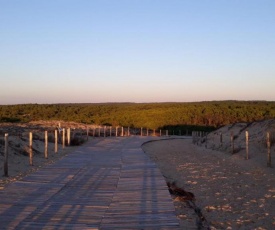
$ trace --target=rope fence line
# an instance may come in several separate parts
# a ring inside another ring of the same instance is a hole
[[[174,130],[170,130],[164,129],[166,130],[158,129],[160,130],[144,128],[143,127],[139,128],[134,128],[119,126],[114,127],[110,126],[100,126],[102,127],[91,128],[87,128],[87,136],[98,137],[108,137],[112,136],[117,137],[125,137],[133,135],[148,136],[164,136],[175,135],[182,136],[185,134],[180,130],[179,129],[177,134]],[[186,135],[189,135],[188,130],[186,130]]]
[[[67,146],[71,146],[71,128],[65,129],[66,128],[60,129],[61,128],[57,129],[45,130],[44,133],[44,138],[41,138],[42,131],[33,130],[28,132],[18,132],[18,135],[10,135],[7,133],[4,134],[4,168],[3,166],[4,172],[4,176],[8,177],[9,175],[8,171],[9,172],[8,168],[9,164],[8,160],[9,152],[9,146],[11,146],[9,143],[9,138],[16,137],[24,141],[28,141],[28,144],[20,147],[27,150],[29,161],[29,165],[32,166],[34,165],[34,159],[33,161],[34,156],[33,154],[34,150],[35,150],[33,146],[34,140],[44,141],[44,158],[48,160],[49,154],[49,142],[54,143],[54,147],[53,151],[56,155],[57,154],[59,150],[59,145],[61,145],[63,150]],[[74,129],[73,134],[73,136],[80,131],[76,129]],[[28,133],[28,138],[26,137],[26,133]],[[25,133],[25,135],[22,134]]]
[[[241,148],[241,147],[236,148],[236,145],[235,140],[240,136],[234,135],[233,131],[230,132],[230,139],[229,141],[225,140],[225,137],[221,132],[217,134],[219,139],[218,142],[218,147],[214,148],[209,146],[210,137],[209,139],[209,133],[205,132],[197,131],[193,131],[192,134],[192,143],[198,145],[203,146],[203,143],[205,148],[209,148],[215,150],[221,150],[224,146],[224,145],[229,143],[230,147],[230,152],[232,155],[238,152]],[[272,167],[271,156],[271,146],[275,144],[275,133],[270,132],[266,132],[266,133],[265,137],[260,139],[261,140],[254,140],[252,141],[249,134],[249,131],[246,130],[244,136],[244,141],[240,141],[245,143],[245,154],[244,158],[247,160],[251,159],[251,157],[249,153],[250,146],[252,143],[255,144],[260,144],[258,143],[264,144],[266,149],[267,155],[267,167]]]
[[[110,126],[89,127],[83,128],[61,128],[60,123],[59,126],[50,128],[44,131],[38,130],[33,130],[17,132],[17,135],[13,134],[5,133],[4,136],[4,176],[9,177],[9,172],[8,168],[9,164],[8,160],[9,150],[9,138],[16,136],[20,139],[28,143],[22,147],[27,150],[29,161],[29,165],[32,166],[34,165],[34,156],[33,152],[35,151],[33,146],[34,140],[38,140],[44,142],[44,158],[47,159],[49,158],[49,142],[54,144],[53,154],[57,154],[61,145],[63,150],[67,146],[76,145],[81,141],[87,140],[91,137],[128,137],[132,135],[147,136],[154,136],[158,137],[173,135],[180,135],[183,133],[180,131],[176,134],[174,130],[160,130],[145,128],[134,128],[119,126],[114,127]],[[188,130],[186,130],[186,134],[188,135]]]

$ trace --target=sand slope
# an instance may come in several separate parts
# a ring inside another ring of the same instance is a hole
[[[205,229],[208,222],[212,229],[275,229],[275,168],[266,167],[266,159],[265,132],[270,129],[272,132],[275,122],[273,120],[248,124],[237,124],[225,127],[208,135],[209,139],[206,149],[204,140],[198,145],[192,143],[192,139],[184,139],[166,140],[147,143],[143,147],[144,151],[157,163],[166,179],[171,182],[176,181],[177,185],[194,194],[196,199],[195,204],[201,208],[202,212],[206,219]],[[187,205],[176,200],[175,203],[182,226],[187,229],[191,224],[197,221],[196,217]],[[242,143],[244,139],[243,134],[247,128],[251,134],[250,145],[250,160],[245,160],[245,144]],[[230,131],[234,130],[237,134],[236,143],[240,148],[233,156],[230,151]],[[219,131],[224,134],[224,141],[223,146],[220,146],[219,139]],[[273,159],[273,167],[275,164],[274,145],[271,152]],[[229,141],[225,141],[228,136]]]
[[[63,149],[62,143],[61,136],[59,136],[58,148],[58,153],[55,153],[54,140],[54,131],[59,124],[59,121],[55,121],[47,122],[39,121],[41,122],[34,122],[22,124],[2,123],[0,125],[0,190],[6,184],[13,181],[21,178],[25,175],[39,169],[42,165],[46,164],[50,164],[60,158],[67,154],[76,148],[71,146],[66,146]],[[5,146],[4,136],[5,132],[9,134],[8,141],[9,145],[8,150],[8,155],[9,177],[4,177],[4,144]],[[33,156],[34,154],[33,162],[33,166],[29,166],[29,132],[33,132]],[[46,129],[48,132],[48,159],[45,159],[44,155],[45,147],[44,135]],[[74,123],[62,123],[62,127],[85,128],[85,126],[80,124]]]

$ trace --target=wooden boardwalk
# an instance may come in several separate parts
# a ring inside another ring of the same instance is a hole
[[[144,154],[140,147],[142,143],[149,139],[138,137],[128,138],[110,138],[93,140],[57,162],[25,177],[21,180],[10,184],[0,191],[0,229],[126,229],[180,229],[173,204],[164,179],[156,165]]]

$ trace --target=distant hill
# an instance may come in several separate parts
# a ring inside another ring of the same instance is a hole
[[[79,122],[89,124],[137,127],[141,127],[153,129],[173,127],[175,129],[189,128],[194,126],[198,129],[204,130],[217,128],[229,124],[240,122],[250,122],[267,119],[275,118],[275,102],[263,101],[212,101],[208,102],[178,103],[109,103],[87,104],[32,104],[10,105],[0,105],[0,122],[26,122],[38,120],[58,120]]]

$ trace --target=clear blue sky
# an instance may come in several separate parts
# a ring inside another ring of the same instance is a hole
[[[139,0],[0,0],[0,104],[42,103],[109,102],[161,102],[174,101],[179,102],[213,100],[275,100],[275,0]]]

